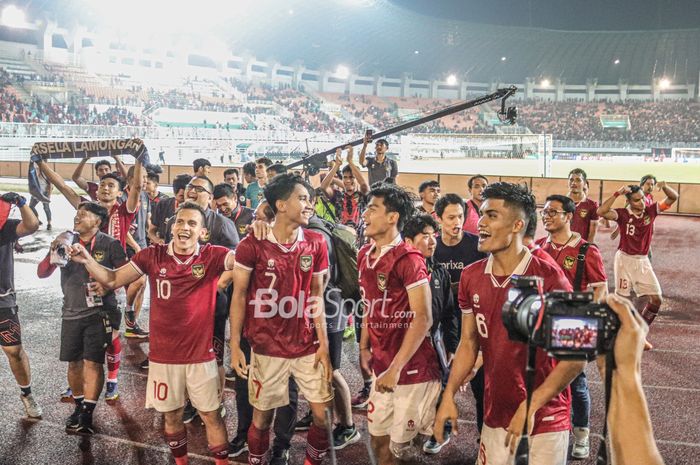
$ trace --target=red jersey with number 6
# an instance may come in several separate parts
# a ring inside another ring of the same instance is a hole
[[[168,364],[184,364],[201,363],[215,359],[212,342],[214,315],[218,279],[225,269],[226,257],[231,251],[225,247],[209,245],[197,245],[194,254],[185,256],[174,253],[171,243],[167,245],[154,244],[136,253],[129,264],[124,266],[133,266],[139,273],[148,275],[151,298],[149,325],[150,329],[150,348],[149,359],[154,362]]]
[[[313,301],[310,295],[313,276],[324,274],[328,271],[328,254],[326,242],[321,233],[298,228],[297,238],[294,243],[285,245],[279,243],[271,232],[265,240],[258,240],[251,234],[241,241],[236,250],[236,266],[251,272],[246,301],[246,317],[244,327],[244,335],[256,354],[285,358],[296,358],[312,354],[317,350],[317,338],[311,314]]]
[[[413,319],[413,313],[409,307],[408,291],[418,286],[425,285],[428,293],[428,276],[424,257],[420,252],[397,237],[393,243],[382,248],[377,259],[371,256],[374,245],[366,245],[358,253],[359,282],[364,305],[364,317],[369,336],[372,353],[371,366],[376,377],[388,369],[399,350]],[[437,355],[427,332],[418,349],[401,372],[398,385],[416,384],[439,379],[440,373]]]
[[[465,268],[461,276],[458,295],[459,305],[463,313],[473,313],[475,317],[479,343],[483,356],[484,378],[484,423],[492,428],[507,428],[518,407],[526,398],[526,364],[528,349],[527,344],[511,341],[502,320],[502,307],[511,288],[511,276],[499,277],[492,274],[493,260],[492,255]],[[570,429],[570,392],[568,387],[536,412],[533,434],[562,431]],[[559,290],[571,291],[571,285],[559,268],[532,255],[528,250],[512,275],[538,276],[544,278],[544,292]],[[548,356],[544,350],[537,349],[536,361],[535,388],[541,385],[557,364],[556,360]]]
[[[655,220],[659,213],[658,203],[654,202],[645,207],[644,211],[638,216],[633,214],[628,208],[616,208],[615,211],[618,216],[616,221],[620,229],[620,240],[618,249],[629,255],[648,255],[652,239]]]

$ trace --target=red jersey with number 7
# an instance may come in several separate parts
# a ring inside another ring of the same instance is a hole
[[[209,245],[197,245],[194,253],[186,257],[175,253],[171,243],[166,245],[154,244],[136,253],[131,262],[123,266],[132,266],[141,274],[149,275],[151,302],[149,322],[150,332],[150,349],[149,358],[152,362],[167,364],[189,364],[206,362],[215,359],[213,347],[213,323],[218,280],[225,267],[227,254],[234,253],[226,247]]]
[[[312,277],[325,274],[328,269],[328,254],[326,242],[321,233],[298,228],[297,239],[291,244],[280,244],[271,232],[265,240],[258,240],[251,234],[241,241],[236,250],[236,266],[251,272],[246,301],[246,316],[243,331],[255,354],[291,359],[313,354],[317,349],[317,337],[312,314],[314,300],[310,300]]]
[[[460,279],[458,297],[461,312],[474,314],[479,342],[483,357],[484,379],[484,423],[492,428],[507,428],[518,407],[526,398],[526,365],[528,346],[522,343],[511,341],[502,320],[502,307],[511,288],[511,276],[498,277],[492,274],[493,260],[491,256],[465,268]],[[570,429],[570,392],[568,387],[536,412],[533,434],[562,431]],[[544,291],[571,291],[571,286],[560,268],[538,258],[527,251],[512,275],[538,276],[544,278]],[[539,387],[557,364],[556,360],[548,356],[544,350],[537,349],[534,388]]]
[[[652,240],[655,220],[659,213],[658,202],[654,202],[645,207],[643,212],[638,216],[634,214],[627,208],[616,208],[617,220],[620,230],[620,240],[618,249],[629,255],[648,255]]]

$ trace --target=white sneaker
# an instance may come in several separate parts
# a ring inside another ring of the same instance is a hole
[[[589,439],[589,428],[574,427],[574,442],[571,454],[572,458],[579,459],[584,459],[589,457],[590,450]]]
[[[42,410],[36,402],[32,394],[26,396],[22,395],[20,397],[24,405],[26,415],[30,418],[42,418]]]

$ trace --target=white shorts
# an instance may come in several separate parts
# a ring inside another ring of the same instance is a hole
[[[375,390],[375,378],[370,393],[367,413],[368,431],[373,436],[390,436],[391,441],[399,444],[412,441],[418,434],[431,435],[436,414],[436,404],[441,391],[441,384],[438,380],[421,383],[406,385],[398,385],[392,393],[381,393]]]
[[[661,296],[662,292],[659,282],[652,268],[651,263],[647,255],[629,255],[619,250],[615,254],[614,262],[615,292],[619,295],[629,297],[632,290],[638,296],[657,295]]]
[[[216,360],[192,364],[159,364],[151,361],[149,366],[146,399],[146,408],[153,408],[159,412],[168,412],[176,410],[184,406],[188,396],[195,408],[200,411],[207,412],[217,410],[220,405],[221,388]]]
[[[321,364],[314,368],[315,354],[290,359],[257,354],[252,350],[248,380],[249,394],[249,402],[255,408],[262,411],[272,410],[289,404],[289,377],[293,376],[301,392],[309,403],[324,403],[333,400],[331,384],[325,380],[325,370]]]
[[[544,433],[532,436],[529,442],[529,465],[566,465],[568,452],[569,430],[556,432]],[[480,447],[476,463],[478,465],[513,465],[515,456],[510,454],[509,448],[504,445],[506,440],[507,432],[504,428],[492,428],[484,424],[482,428]]]

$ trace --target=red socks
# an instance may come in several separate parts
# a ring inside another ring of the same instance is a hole
[[[181,431],[173,434],[164,433],[164,437],[166,442],[170,448],[176,463],[176,465],[188,465],[187,446],[187,433],[185,429]]]
[[[321,465],[329,447],[329,442],[327,430],[318,427],[314,424],[312,424],[307,435],[307,442],[306,457],[303,465]]]
[[[660,307],[659,305],[655,305],[650,302],[645,305],[645,306],[641,314],[644,319],[647,323],[650,326],[658,314]]]
[[[216,465],[229,465],[228,452],[228,442],[218,446],[209,446],[209,450],[214,458]]]
[[[117,381],[118,373],[120,365],[121,343],[120,337],[117,337],[111,341],[113,342],[107,347],[106,356],[107,366],[108,370],[107,377],[107,381],[113,382]]]
[[[254,424],[251,424],[247,435],[249,452],[248,453],[248,461],[249,465],[267,465],[267,460],[266,455],[269,448],[269,437],[270,435],[269,430],[262,431],[256,428]]]

